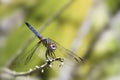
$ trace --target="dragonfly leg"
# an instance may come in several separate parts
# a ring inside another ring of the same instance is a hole
[[[56,56],[54,52],[51,52],[51,56],[53,59],[57,57]]]
[[[50,56],[50,57],[54,59],[54,58],[51,51]]]
[[[56,58],[56,54],[55,56],[54,52],[50,52],[48,49],[45,54],[45,56],[47,60],[54,59]]]
[[[50,60],[49,56],[50,56],[49,50],[47,50],[45,54],[46,59],[49,60]]]

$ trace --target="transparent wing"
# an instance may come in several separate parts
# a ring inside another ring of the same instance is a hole
[[[46,46],[45,48],[44,44],[43,46],[40,41],[35,45],[33,47],[31,43],[28,47],[29,48],[27,48],[23,51],[21,53],[12,64],[10,67],[10,69],[20,72],[19,71],[21,72],[22,71],[27,71],[31,68],[33,68],[37,65],[38,65],[42,64],[45,59]]]
[[[49,39],[57,45],[57,47],[56,51],[57,49],[61,52],[59,53],[58,54],[61,54],[65,56],[65,57],[69,57],[71,61],[72,60],[73,60],[79,63],[82,61],[84,61],[84,59],[80,57],[73,52],[67,49],[66,49],[58,43],[55,41],[51,39]],[[56,54],[56,55],[57,55],[57,54]]]
[[[41,41],[39,41],[35,46],[35,48],[34,46],[30,53],[27,57],[24,64],[26,65],[31,59],[36,50],[37,48],[38,50],[39,45],[40,47]]]

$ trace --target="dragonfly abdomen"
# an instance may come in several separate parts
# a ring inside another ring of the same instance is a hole
[[[42,39],[42,36],[33,28],[30,24],[26,22],[27,23],[25,23],[30,30],[40,39]]]

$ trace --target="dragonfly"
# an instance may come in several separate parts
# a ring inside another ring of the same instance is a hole
[[[68,55],[77,62],[79,63],[84,60],[73,52],[65,48],[55,41],[49,38],[46,38],[39,34],[37,30],[34,29],[32,25],[31,25],[27,22],[25,23],[28,28],[32,31],[39,40],[39,41],[36,45],[34,49],[35,50],[31,50],[33,51],[26,57],[25,64],[26,64],[30,61],[36,50],[41,44],[46,48],[45,54],[45,58],[48,60],[55,59],[56,57],[56,53],[55,52],[58,48],[61,52],[61,54]]]

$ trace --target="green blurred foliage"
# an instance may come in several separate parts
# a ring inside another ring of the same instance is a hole
[[[5,47],[0,47],[0,67],[4,67],[4,66],[15,54],[21,47],[30,37],[31,35],[35,35],[26,27],[27,26],[23,23],[28,22],[32,25],[37,29],[48,19],[65,4],[68,0],[60,0],[62,1],[54,0],[27,0],[12,0],[11,3],[0,3],[0,19],[1,21],[6,17],[10,16],[16,12],[17,11],[21,10],[24,12],[24,16],[25,16],[21,24],[22,25],[16,25],[16,26],[6,37]],[[69,7],[62,12],[62,14],[57,17],[56,18],[46,29],[42,32],[40,32],[43,36],[51,38],[61,44],[66,48],[70,48],[74,39],[75,38],[79,28],[89,11],[89,10],[93,4],[93,0],[75,0]],[[115,75],[118,73],[120,73],[119,68],[119,59],[115,57],[118,54],[119,48],[118,44],[115,38],[115,37],[108,36],[105,40],[100,39],[100,41],[96,44],[94,49],[85,64],[82,65],[78,71],[78,74],[82,74],[83,75],[77,77],[78,79],[80,78],[84,80],[91,75],[92,75],[92,70],[98,66],[96,65],[102,65],[104,66],[100,68],[101,71],[97,70],[96,71],[100,72],[96,79],[99,80],[103,78],[104,77]],[[108,16],[106,8],[102,11],[97,11],[98,13],[94,14],[95,18],[92,24],[92,27],[82,43],[82,47],[76,52],[80,56],[84,56],[84,54],[96,35],[101,29],[109,19]],[[28,68],[33,68],[34,66],[35,65],[39,63],[39,65],[43,63],[45,61],[43,60],[39,60],[38,56],[35,55],[32,59],[28,65],[23,68],[23,66],[19,66],[22,64],[14,65],[11,67],[18,71],[26,71],[30,69]],[[120,7],[119,8],[120,1],[112,0],[106,0],[105,4],[106,4],[108,8],[109,14],[112,14],[116,12]],[[50,69],[45,69],[45,73],[39,73],[44,80],[48,80],[50,76],[55,75],[56,75],[55,72]],[[25,51],[26,52],[32,48],[39,40],[35,38],[32,43],[30,43]],[[20,55],[19,57],[24,57],[24,59],[20,62],[24,61],[25,57],[24,55]],[[53,66],[57,69],[55,69],[56,73],[59,68],[56,68],[58,65]],[[101,64],[104,63],[105,60],[106,64],[106,65]],[[41,53],[41,57],[45,56]],[[118,29],[116,30],[119,30],[119,26]],[[55,63],[58,64],[60,63]]]
[[[113,14],[119,10],[120,8],[120,0],[115,1],[113,0],[105,0],[107,4],[109,10],[111,14]]]

